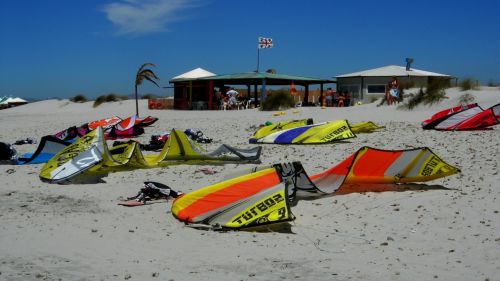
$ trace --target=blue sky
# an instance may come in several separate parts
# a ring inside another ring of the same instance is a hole
[[[133,94],[135,73],[142,62],[156,63],[155,73],[160,77],[160,86],[168,86],[169,79],[199,66],[217,74],[252,71],[256,69],[257,39],[260,35],[274,39],[274,48],[261,50],[260,71],[273,68],[280,73],[325,78],[347,73],[393,64],[403,65],[406,57],[413,57],[415,68],[463,77],[473,77],[485,84],[489,81],[500,82],[500,4],[493,0],[460,1],[444,0],[399,1],[257,0],[247,1],[225,0],[35,0],[0,0],[0,94],[41,99],[55,97],[71,97],[81,93],[90,98],[110,93]],[[168,91],[146,84],[140,88],[140,93],[167,95]]]

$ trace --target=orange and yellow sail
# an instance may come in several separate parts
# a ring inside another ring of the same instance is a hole
[[[423,182],[459,173],[459,169],[445,162],[428,148],[422,148],[406,150],[381,150],[368,147],[364,147],[333,167],[315,175],[308,176],[300,162],[280,164],[254,171],[244,175],[196,190],[176,199],[172,206],[172,212],[175,217],[189,224],[200,224],[236,229],[289,221],[295,219],[290,210],[290,203],[302,198],[329,195],[340,191],[348,185],[350,192],[362,191],[363,184],[368,184],[372,186],[388,184]]]

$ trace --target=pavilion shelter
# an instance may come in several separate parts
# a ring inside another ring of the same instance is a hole
[[[305,93],[302,103],[304,106],[309,105],[309,85],[319,85],[322,93],[325,84],[336,83],[334,79],[324,79],[273,73],[265,72],[247,72],[222,75],[216,75],[193,78],[172,79],[170,83],[174,85],[174,109],[217,109],[217,105],[215,95],[214,88],[224,89],[229,85],[233,86],[237,85],[246,87],[249,98],[253,99],[256,105],[266,98],[266,86],[282,86],[299,85],[305,87]],[[261,87],[260,96],[258,89],[259,85]]]

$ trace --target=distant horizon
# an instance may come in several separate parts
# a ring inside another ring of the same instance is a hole
[[[296,0],[256,1],[202,0],[95,0],[77,1],[55,0],[47,2],[34,0],[18,1],[3,1],[0,13],[0,95],[16,96],[41,100],[51,97],[69,98],[81,94],[89,98],[111,93],[129,95],[134,93],[135,74],[140,65],[148,61],[157,65],[151,69],[160,77],[160,87],[169,86],[168,81],[173,77],[199,67],[220,75],[224,74],[255,71],[258,61],[260,71],[273,68],[279,73],[328,79],[344,74],[390,65],[405,66],[405,58],[410,57],[415,60],[411,67],[433,72],[448,74],[460,79],[469,78],[480,81],[481,85],[500,83],[500,70],[496,59],[500,45],[500,39],[496,35],[500,29],[500,3],[490,0],[467,1],[437,0],[424,0],[414,3],[391,0],[353,2],[347,1],[342,2],[313,0],[306,2]],[[139,88],[139,94],[171,95],[171,89],[158,88],[146,81]],[[273,39],[273,48],[257,50],[257,39],[261,36]]]
[[[78,95],[83,95],[90,100],[92,100],[100,96],[106,95],[113,94],[121,96],[127,96],[130,100],[135,98],[134,92],[127,94],[115,92],[110,92],[91,96],[83,93],[76,94],[71,96],[61,96],[43,97],[39,98],[35,97],[23,96],[16,96],[0,93],[0,97],[6,96],[9,97],[19,97],[31,102],[36,101],[48,100],[53,99],[69,99]],[[471,77],[465,77],[461,79],[457,77],[452,77],[451,81],[458,79],[458,83],[464,79],[472,79],[480,84],[478,86],[485,87],[500,87],[500,83],[492,81],[489,81],[483,84],[480,80],[474,79]],[[169,92],[162,94],[160,93],[156,94],[146,92],[138,95],[141,97],[147,95],[151,95],[159,97],[173,97],[175,93]],[[311,85],[309,90],[315,90],[319,89],[319,85]],[[284,85],[282,86],[267,86],[273,88],[288,88]],[[297,85],[295,86],[300,88],[303,86]],[[452,85],[449,87],[455,87],[452,82]],[[336,83],[334,87],[336,89]],[[244,88],[242,84],[242,89]],[[237,88],[239,86],[234,86]],[[493,83],[493,85],[489,84]],[[301,91],[300,89],[297,91]]]
[[[19,96],[13,96],[0,94],[0,98],[5,96],[15,98],[17,97],[22,98],[29,102],[35,102],[47,100],[63,100],[67,99],[68,100],[76,96],[62,97],[52,96],[54,97],[35,98]],[[128,98],[125,100],[134,100],[135,98],[134,94],[124,95],[117,93],[109,93],[96,96],[89,96],[83,95],[88,99],[87,102],[93,101],[100,96],[108,95],[113,94],[120,96],[125,96]],[[171,94],[162,95],[146,93],[139,96],[139,100],[146,99],[141,97],[148,95],[152,95],[155,98],[163,98],[174,97],[173,93]],[[492,88],[500,88],[499,84],[491,86],[485,85],[480,84],[479,87]],[[287,86],[271,86],[277,88],[287,88]],[[239,89],[236,85],[235,90],[244,90],[244,87],[240,88]],[[453,85],[449,88],[460,88],[460,86],[455,86]],[[320,90],[315,88],[310,90],[311,92]],[[305,90],[299,90],[296,92],[302,92]],[[477,89],[476,91],[481,91],[481,89]],[[299,88],[300,86],[295,85]]]

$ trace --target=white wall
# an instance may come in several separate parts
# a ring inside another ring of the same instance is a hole
[[[348,91],[352,92],[353,102],[360,100],[365,103],[367,102],[371,102],[372,99],[380,97],[384,95],[384,87],[390,80],[391,82],[391,77],[350,77],[346,78],[337,78],[337,90],[340,91],[348,90]],[[427,83],[428,77],[398,77],[398,81],[401,83],[407,83],[411,80],[414,84],[414,88],[426,87]],[[376,86],[380,86],[380,92],[368,92],[369,88],[373,91]],[[363,87],[361,90],[361,85]]]

